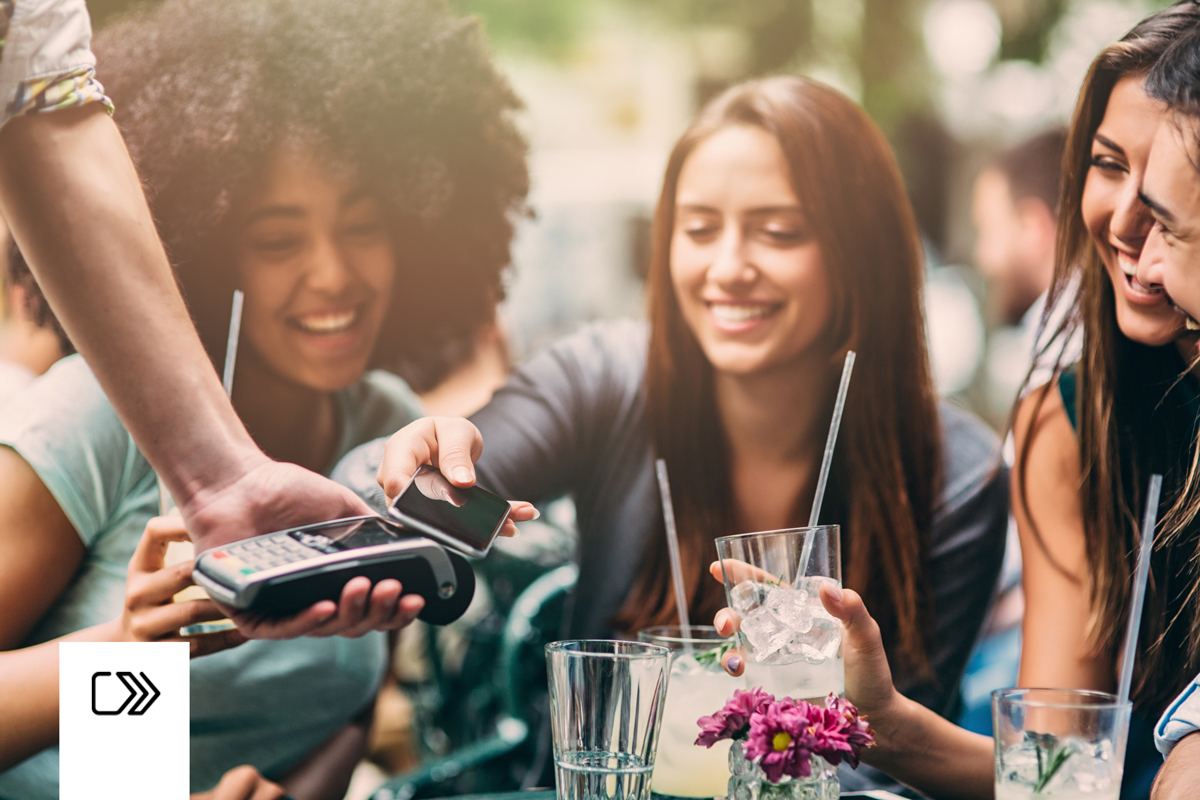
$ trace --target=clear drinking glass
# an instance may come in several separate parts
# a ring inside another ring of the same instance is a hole
[[[711,749],[694,744],[699,733],[698,718],[718,711],[742,684],[740,680],[732,677],[721,667],[720,658],[728,642],[712,626],[691,626],[686,637],[680,625],[655,627],[639,631],[639,641],[667,646],[672,652],[669,682],[651,785],[654,799],[725,797],[730,773],[728,764],[730,741],[717,742]]]
[[[829,693],[844,694],[844,667],[841,643],[842,625],[824,609],[817,590],[822,581],[841,585],[840,534],[837,524],[721,537],[716,540],[729,607],[741,617],[738,641],[745,654],[745,682],[748,687],[761,687],[777,697],[792,697],[820,704]]]
[[[1120,702],[1114,695],[1092,691],[1026,688],[998,690],[992,693],[995,751],[995,795],[998,800],[1023,800],[1034,797],[1061,800],[1117,800],[1120,791],[1131,709],[1130,702]]]
[[[579,640],[546,644],[553,746],[556,769],[557,797],[561,800],[647,800],[664,705],[671,651],[663,645],[619,641]]]

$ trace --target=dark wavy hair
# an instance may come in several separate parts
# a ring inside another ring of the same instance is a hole
[[[145,185],[155,219],[205,347],[217,364],[223,355],[231,294],[236,284],[228,211],[256,180],[271,153],[283,143],[299,143],[364,186],[384,205],[397,259],[396,291],[371,364],[399,372],[419,391],[432,386],[470,351],[478,326],[490,320],[503,293],[502,274],[509,263],[514,216],[526,212],[527,145],[511,116],[521,105],[507,81],[497,72],[477,20],[456,18],[443,0],[254,0],[172,0],[157,8],[139,10],[106,26],[94,40],[99,76],[117,105],[116,117]]]

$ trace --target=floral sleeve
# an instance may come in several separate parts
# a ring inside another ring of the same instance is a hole
[[[98,102],[111,113],[113,106],[95,75],[95,58],[90,49],[91,25],[84,0],[0,0],[0,125],[16,115],[54,110]]]

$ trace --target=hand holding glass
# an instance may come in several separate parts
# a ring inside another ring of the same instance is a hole
[[[716,541],[729,606],[740,618],[738,640],[745,653],[745,678],[747,687],[761,687],[777,697],[788,696],[820,704],[829,693],[844,694],[844,668],[841,643],[842,625],[823,608],[818,590],[822,581],[841,586],[840,557],[840,534],[838,526],[830,525],[720,537]]]

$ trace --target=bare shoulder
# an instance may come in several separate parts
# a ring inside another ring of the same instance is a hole
[[[1050,556],[1050,560],[1073,572],[1085,569],[1084,527],[1080,491],[1082,483],[1081,457],[1079,441],[1056,384],[1050,383],[1033,391],[1019,403],[1014,423],[1015,462],[1011,493],[1012,511],[1017,522],[1027,569],[1032,567],[1031,561]]]
[[[85,549],[82,541],[53,496],[27,462],[12,448],[0,445],[0,608],[7,610],[0,618],[0,650],[16,647],[54,603],[70,581],[83,558]]]
[[[1072,491],[1078,491],[1080,470],[1079,440],[1064,403],[1056,380],[1035,389],[1019,401],[1014,419],[1013,432],[1018,470],[1024,458],[1031,475],[1041,473],[1043,477],[1055,478],[1055,482],[1066,481],[1072,486]]]

